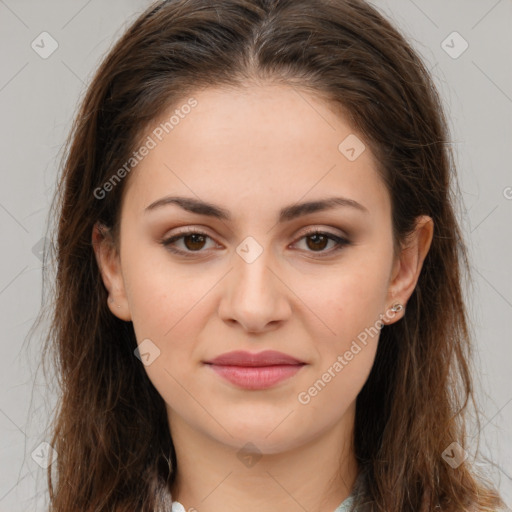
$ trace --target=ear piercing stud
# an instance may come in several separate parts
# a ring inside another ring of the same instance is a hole
[[[110,303],[114,303],[114,299],[110,297],[109,300]],[[116,305],[117,309],[118,308],[122,307],[120,305]]]
[[[397,303],[392,306],[391,311],[396,312],[401,312],[404,308],[404,307],[401,303]]]

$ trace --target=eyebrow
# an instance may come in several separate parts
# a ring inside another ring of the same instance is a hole
[[[365,213],[370,213],[366,207],[354,200],[342,197],[330,197],[324,199],[294,204],[282,208],[279,213],[279,223],[288,222],[296,218],[317,212],[324,211],[340,207],[348,207],[353,208]],[[231,221],[232,217],[230,211],[223,208],[207,202],[193,198],[176,196],[167,196],[155,201],[145,208],[145,212],[153,211],[159,208],[169,205],[176,205],[189,212],[214,218],[225,221]]]

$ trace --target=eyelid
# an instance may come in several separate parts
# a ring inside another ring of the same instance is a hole
[[[317,226],[311,226],[305,229],[305,231],[301,231],[299,236],[301,238],[308,235],[317,233],[330,235],[345,239],[348,241],[349,236],[338,229],[337,233],[332,232],[331,229],[337,229],[330,227],[324,227],[319,225]]]
[[[300,231],[298,237],[300,238],[312,234],[318,233],[327,234],[348,240],[350,238],[348,234],[340,232],[339,228],[327,227],[319,225],[308,226],[304,231]],[[214,239],[214,237],[207,232],[207,228],[203,228],[202,226],[186,226],[182,228],[178,227],[176,232],[170,236],[164,236],[161,241],[169,240],[169,239],[180,235],[195,234],[199,234]],[[330,231],[332,229],[338,229],[338,233],[334,233]]]

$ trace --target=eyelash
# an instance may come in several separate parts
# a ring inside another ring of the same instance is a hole
[[[332,250],[312,251],[306,251],[315,254],[319,254],[321,258],[325,254],[326,256],[339,251],[352,243],[345,238],[335,235],[332,233],[322,231],[314,228],[308,231],[301,236],[298,241],[316,235],[324,236],[336,243],[336,245]],[[186,256],[191,254],[205,252],[204,250],[192,251],[185,251],[177,249],[171,246],[174,242],[191,235],[199,235],[213,240],[209,235],[201,231],[192,229],[188,229],[169,238],[161,240],[160,243],[168,250],[173,253]]]

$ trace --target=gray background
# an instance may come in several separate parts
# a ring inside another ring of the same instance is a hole
[[[0,217],[2,246],[0,272],[1,355],[0,362],[0,511],[45,510],[45,471],[36,463],[39,453],[44,461],[42,442],[49,438],[44,428],[56,397],[38,369],[41,334],[27,342],[27,334],[41,305],[41,241],[46,235],[48,211],[62,149],[75,109],[93,72],[112,43],[150,2],[146,0],[66,0],[0,0],[0,106],[1,110],[0,143],[1,166]],[[375,4],[395,22],[426,61],[441,92],[449,118],[465,207],[459,214],[470,250],[475,285],[467,292],[476,345],[475,363],[478,394],[483,411],[481,451],[489,459],[478,463],[484,473],[500,488],[509,506],[512,502],[512,395],[511,360],[512,275],[510,269],[512,250],[510,221],[512,217],[512,0],[373,0]],[[44,60],[30,45],[45,30],[59,43],[56,51]],[[448,36],[456,30],[470,46],[456,59],[446,53],[459,54],[464,41]]]

